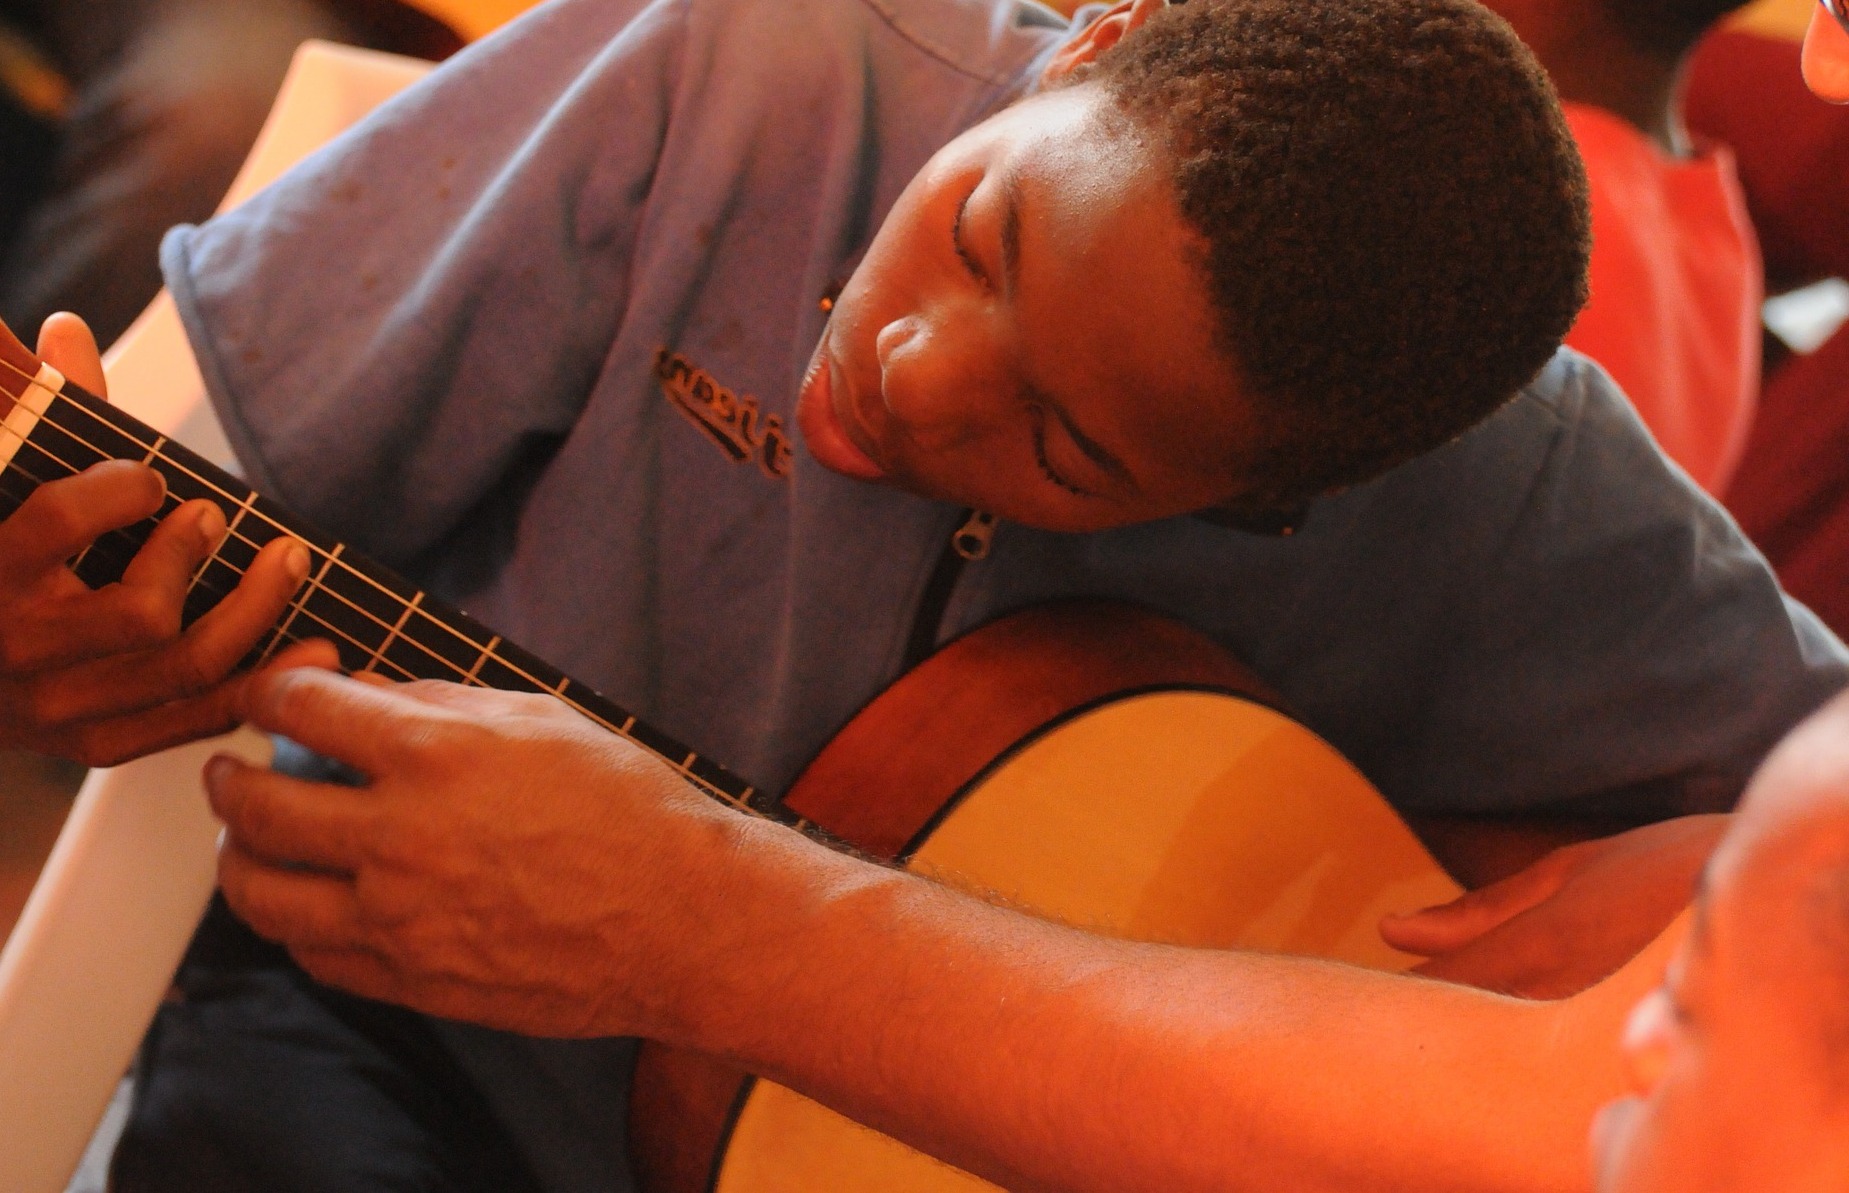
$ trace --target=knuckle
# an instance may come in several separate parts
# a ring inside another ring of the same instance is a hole
[[[271,672],[257,679],[259,701],[270,715],[285,724],[295,724],[310,712],[311,692],[300,671]]]
[[[53,484],[43,486],[34,492],[19,512],[23,522],[35,535],[56,541],[72,540],[82,537],[86,527],[80,507],[64,487]]]
[[[363,857],[370,863],[365,870],[365,877],[370,880],[365,889],[369,902],[383,909],[394,907],[396,901],[391,898],[387,876],[406,873],[417,866],[422,857],[420,834],[397,823],[374,823],[358,843]]]
[[[441,976],[453,971],[453,953],[447,932],[438,925],[422,920],[407,920],[396,930],[397,957],[403,971],[413,974],[428,976]]]
[[[212,663],[197,642],[182,640],[167,656],[167,678],[171,687],[182,696],[197,696],[212,687],[220,677]]]
[[[12,624],[0,626],[0,670],[10,673],[15,673],[28,669],[36,659],[38,651],[36,637],[19,632]]]
[[[221,779],[219,809],[232,833],[241,841],[260,850],[270,843],[275,825],[275,816],[267,801],[245,790],[235,777]]]
[[[1576,870],[1598,853],[1591,843],[1579,842],[1559,848],[1549,857],[1554,873],[1564,876]]]
[[[67,701],[60,689],[52,683],[40,681],[27,683],[23,687],[18,709],[26,723],[38,731],[49,731],[63,725],[66,719]]]
[[[178,635],[180,628],[180,610],[175,604],[158,593],[149,590],[118,587],[116,591],[118,605],[117,614],[129,638],[134,641],[153,642],[169,640]]]
[[[117,744],[110,740],[99,726],[82,726],[73,731],[68,738],[72,746],[72,754],[75,760],[88,767],[101,768],[116,766],[125,760]]]
[[[444,767],[457,756],[458,750],[467,747],[456,740],[458,735],[453,729],[420,718],[405,725],[389,738],[388,755],[391,762],[402,768],[442,776]]]

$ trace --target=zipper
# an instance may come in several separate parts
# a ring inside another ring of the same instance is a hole
[[[952,537],[951,543],[954,550],[965,561],[979,561],[988,555],[997,522],[995,515],[970,508],[966,513],[966,519]]]
[[[971,508],[964,511],[963,519],[938,557],[927,580],[908,636],[900,673],[909,672],[932,654],[955,586],[966,566],[987,556],[997,523],[994,515]]]

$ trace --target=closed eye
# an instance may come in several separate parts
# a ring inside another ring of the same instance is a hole
[[[1031,432],[1034,455],[1037,466],[1045,478],[1058,487],[1076,496],[1091,497],[1096,495],[1069,481],[1053,467],[1046,452],[1046,412],[1041,408],[1034,405],[1031,409]]]
[[[955,251],[973,278],[986,288],[992,288],[992,282],[980,263],[968,249],[963,235],[964,219],[975,188],[972,188],[964,197],[957,208],[951,232],[952,243]]]

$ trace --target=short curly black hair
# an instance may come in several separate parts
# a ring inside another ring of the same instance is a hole
[[[1250,508],[1282,507],[1365,480],[1462,434],[1513,396],[1549,360],[1585,301],[1590,221],[1584,171],[1546,74],[1504,21],[1471,0],[1193,0],[1158,12],[1069,81],[1102,83],[1122,114],[1158,143],[1172,165],[1180,212],[1200,237],[1200,258],[1217,313],[1219,342],[1259,403],[1266,439],[1241,468]]]

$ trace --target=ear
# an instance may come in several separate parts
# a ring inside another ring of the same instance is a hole
[[[1833,103],[1849,103],[1849,34],[1820,3],[1813,8],[1810,24],[1804,41],[1801,60],[1804,80],[1811,90],[1821,98]]]
[[[1106,11],[1057,51],[1042,73],[1041,84],[1045,86],[1065,77],[1078,67],[1093,61],[1096,57],[1122,40],[1124,36],[1138,28],[1154,13],[1166,6],[1169,0],[1123,0]]]

